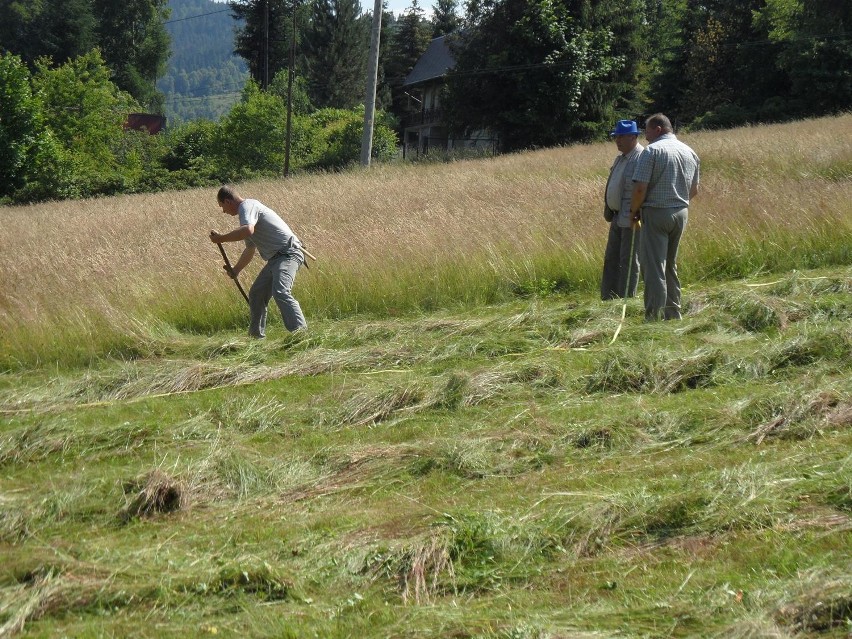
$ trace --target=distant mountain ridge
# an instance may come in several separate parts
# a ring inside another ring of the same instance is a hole
[[[167,73],[157,82],[157,87],[165,96],[165,109],[169,124],[198,119],[217,120],[228,111],[238,99],[248,77],[247,66],[242,58],[234,55],[234,31],[238,23],[232,16],[227,4],[210,0],[169,0],[168,5],[172,13],[165,25],[172,39],[172,55],[169,60]]]

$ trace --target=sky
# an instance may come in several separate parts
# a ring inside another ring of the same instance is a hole
[[[387,0],[387,10],[392,12],[397,16],[403,13],[411,4],[411,0]],[[432,10],[432,6],[435,0],[418,0],[420,7],[424,10],[427,17],[431,16]],[[361,0],[362,11],[372,12],[375,0]],[[217,2],[225,2],[228,0],[213,0]]]
[[[406,10],[411,4],[411,0],[387,0],[388,10],[398,16]],[[374,1],[368,0],[361,0],[362,6],[362,10],[372,12],[374,4]],[[431,13],[431,2],[420,0],[418,5],[428,13]]]

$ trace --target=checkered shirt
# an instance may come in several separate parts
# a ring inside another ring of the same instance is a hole
[[[700,161],[696,153],[688,146],[678,140],[673,133],[663,135],[648,146],[639,158],[633,177],[634,182],[648,183],[647,195],[643,206],[657,208],[685,208],[689,206],[689,195],[692,185],[698,186]]]

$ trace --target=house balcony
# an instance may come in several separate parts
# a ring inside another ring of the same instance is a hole
[[[442,122],[443,116],[443,110],[439,108],[435,108],[433,109],[424,109],[419,112],[408,115],[403,119],[403,128],[408,128],[426,125],[438,124]]]

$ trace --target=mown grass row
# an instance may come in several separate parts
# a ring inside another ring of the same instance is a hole
[[[443,320],[426,317],[397,326],[394,320],[366,322],[349,321],[340,332],[331,325],[320,331],[280,336],[270,346],[240,338],[188,337],[173,333],[137,346],[136,358],[81,374],[60,374],[47,384],[41,381],[28,391],[19,384],[13,393],[0,392],[9,409],[50,409],[52,405],[114,401],[272,380],[290,375],[311,376],[327,373],[366,373],[390,369],[403,371],[418,367],[447,368],[479,357],[497,361],[475,375],[451,375],[410,392],[410,403],[431,406],[473,402],[502,386],[517,382],[533,386],[580,389],[589,392],[665,392],[723,384],[780,373],[783,368],[821,361],[842,361],[849,353],[851,336],[844,324],[852,318],[852,287],[848,275],[806,276],[795,273],[764,285],[726,284],[697,293],[687,300],[686,312],[695,319],[687,331],[711,333],[714,337],[692,352],[658,350],[652,359],[634,348],[643,335],[637,319],[628,320],[629,337],[609,346],[619,319],[610,304],[543,308],[549,297],[520,303],[514,315]],[[582,365],[587,375],[566,379],[553,362],[512,361],[518,355],[538,355],[583,348],[589,353]],[[778,339],[771,347],[733,356],[721,353],[719,346],[761,333],[782,331],[793,322],[802,328],[791,337]],[[639,300],[633,300],[630,309],[637,309]],[[147,359],[160,359],[153,367]]]

